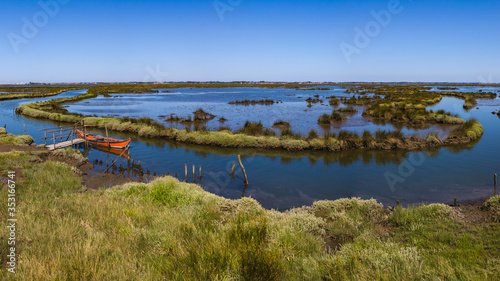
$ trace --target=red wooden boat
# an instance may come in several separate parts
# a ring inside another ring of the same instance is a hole
[[[86,134],[86,139],[89,143],[94,144],[100,146],[109,147],[117,149],[124,149],[131,141],[131,139],[125,140],[111,138],[107,138],[99,135],[96,135]],[[84,134],[83,132],[77,129],[76,128],[76,133],[79,138],[84,139],[85,139]]]

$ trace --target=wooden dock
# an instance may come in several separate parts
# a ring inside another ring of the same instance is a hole
[[[54,144],[50,145],[46,145],[46,146],[50,152],[51,151],[64,148],[83,143],[85,143],[85,140],[83,139],[73,139],[75,140],[71,140]]]
[[[76,125],[72,127],[58,127],[39,130],[40,131],[44,131],[44,136],[42,139],[44,140],[45,146],[49,151],[51,151],[68,147],[75,145],[81,144],[87,142],[83,139],[81,139],[76,136],[76,130],[77,126]]]

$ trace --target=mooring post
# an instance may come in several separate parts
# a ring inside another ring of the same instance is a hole
[[[188,182],[188,175],[187,164],[185,164],[185,181]]]
[[[495,172],[494,177],[494,196],[496,196],[497,192],[497,175]]]
[[[45,146],[47,146],[47,131],[45,128],[44,132]]]
[[[195,166],[193,163],[193,183],[195,183]]]
[[[244,178],[244,184],[247,184],[248,186],[249,182],[247,176],[246,171],[242,163],[240,155],[238,155],[238,160],[243,172]]]
[[[202,177],[202,166],[200,166],[199,169],[199,179],[203,178]]]
[[[108,148],[110,148],[110,144],[108,132],[107,125],[105,125],[106,135],[108,146]]]
[[[53,145],[54,151],[56,147],[56,143],[55,132],[53,132]]]
[[[87,137],[86,128],[84,120],[82,120],[82,124],[84,136],[85,143],[85,147],[87,147],[88,143],[87,142]]]

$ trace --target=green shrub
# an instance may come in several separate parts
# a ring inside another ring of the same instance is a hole
[[[500,222],[500,195],[497,195],[489,199],[485,202],[483,203],[482,208],[487,211],[490,211],[492,214],[493,218],[496,222]]]

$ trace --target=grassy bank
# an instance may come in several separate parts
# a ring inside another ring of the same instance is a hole
[[[9,88],[0,89],[0,91],[19,91],[17,92],[11,92],[0,94],[0,101],[9,100],[20,99],[41,98],[53,96],[58,95],[66,91],[78,89],[80,88],[69,88],[53,87],[43,88],[37,87],[19,88],[11,87]]]
[[[462,209],[439,204],[418,206],[407,208],[386,209],[374,200],[346,199],[316,202],[311,206],[283,212],[263,209],[254,199],[228,200],[203,191],[199,186],[179,182],[171,177],[161,178],[149,184],[134,183],[106,190],[90,191],[81,186],[81,179],[77,170],[65,164],[51,161],[43,162],[36,152],[12,152],[0,154],[0,171],[4,177],[7,170],[17,170],[17,198],[18,226],[16,251],[18,255],[17,278],[23,280],[287,280],[459,280],[494,279],[500,277],[498,264],[500,249],[499,224],[492,219],[480,224],[469,223]],[[482,215],[493,216],[499,207],[499,198],[495,197],[485,203]],[[3,238],[0,253],[2,267],[0,278],[4,280],[10,277],[5,269],[8,248]],[[2,219],[0,230],[0,237],[8,237],[7,229]],[[6,198],[7,188],[2,184],[1,195]],[[7,217],[6,208],[0,208],[1,217]]]
[[[7,134],[5,128],[0,128],[0,144],[6,145],[23,146],[31,145],[34,141],[34,140],[31,136],[27,135],[17,135]]]

